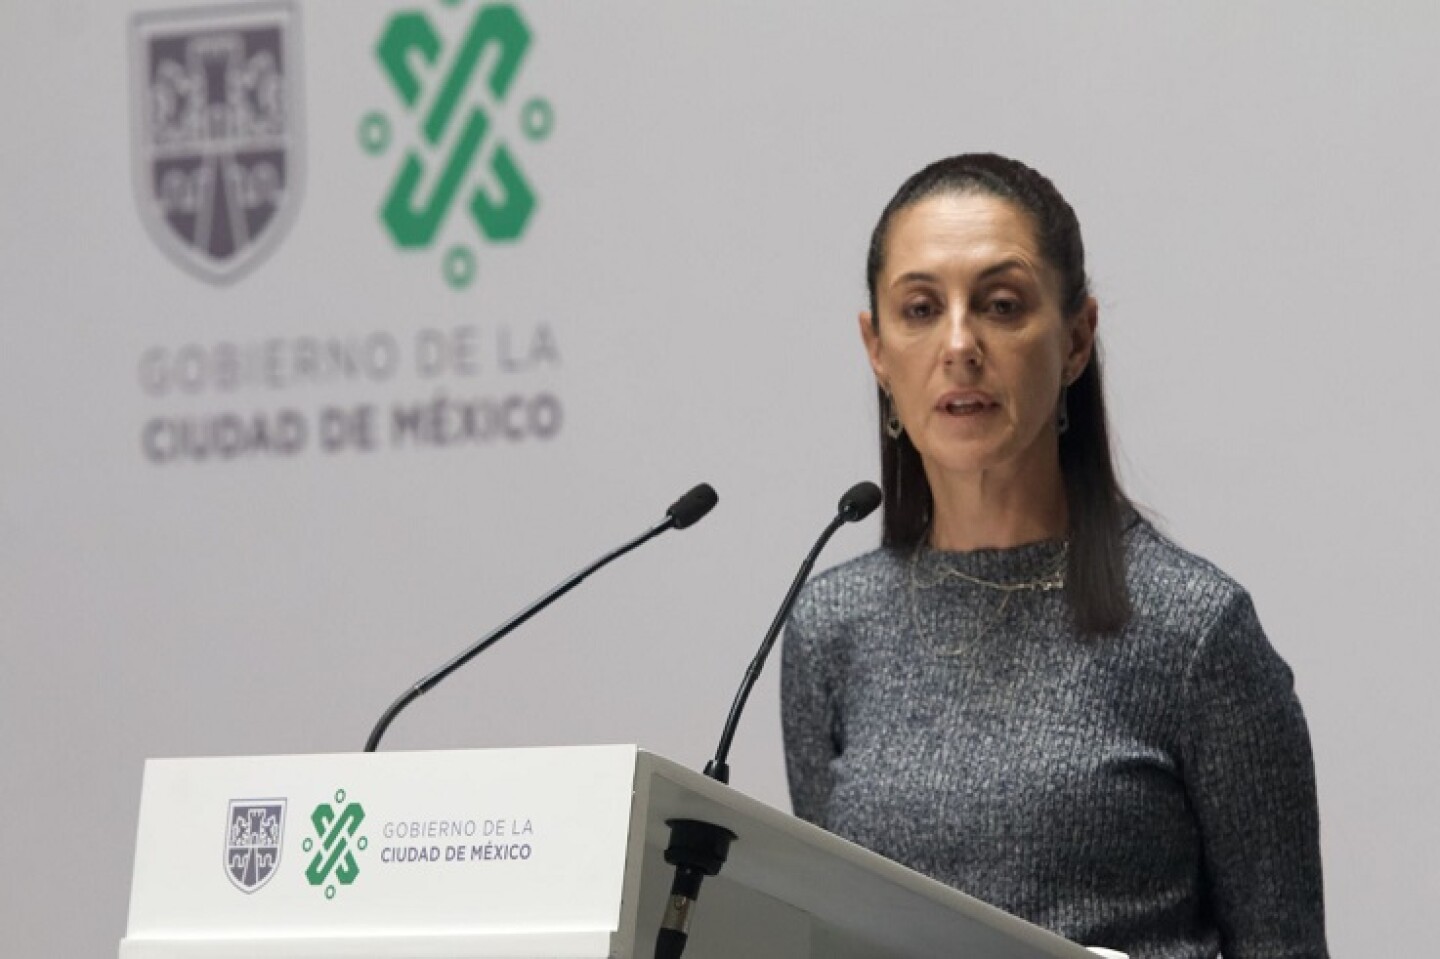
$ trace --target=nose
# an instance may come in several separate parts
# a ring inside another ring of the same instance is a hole
[[[944,361],[947,367],[958,365],[978,369],[983,361],[983,349],[978,337],[977,330],[967,309],[958,305],[950,311],[945,328]]]

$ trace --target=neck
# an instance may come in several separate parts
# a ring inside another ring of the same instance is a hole
[[[925,468],[934,503],[929,543],[935,549],[958,551],[1012,547],[1065,536],[1068,528],[1067,503],[1057,453],[1046,464],[1034,464],[1012,471],[998,469],[961,473]]]

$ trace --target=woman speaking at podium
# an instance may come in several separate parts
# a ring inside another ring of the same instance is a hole
[[[1314,770],[1307,729],[1288,668],[1267,641],[1246,591],[1213,566],[1170,542],[1134,510],[1117,485],[1110,452],[1096,345],[1097,304],[1089,294],[1080,229],[1073,210],[1048,179],[1018,162],[991,154],[940,160],[908,179],[883,211],[871,237],[867,267],[869,306],[858,322],[879,390],[884,501],[883,547],[813,579],[795,610],[784,647],[783,716],[791,794],[797,815],[1074,941],[1122,950],[1138,959],[1314,959],[1326,956]]]

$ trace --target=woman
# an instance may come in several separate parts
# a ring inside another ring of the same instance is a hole
[[[938,161],[907,180],[883,212],[872,236],[867,267],[870,302],[859,327],[879,389],[884,506],[883,547],[818,577],[808,586],[786,632],[783,689],[787,763],[796,814],[1077,942],[1123,950],[1134,959],[1313,959],[1326,956],[1313,768],[1308,735],[1288,669],[1266,640],[1245,590],[1212,566],[1172,544],[1136,513],[1118,488],[1110,457],[1096,344],[1097,306],[1088,289],[1075,212],[1047,179],[1020,163],[990,154]]]

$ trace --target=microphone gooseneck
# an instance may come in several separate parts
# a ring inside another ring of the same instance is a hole
[[[675,866],[675,874],[656,940],[655,959],[680,959],[687,943],[691,916],[703,879],[717,874],[727,858],[729,846],[737,837],[729,830],[716,824],[687,819],[666,820],[671,830],[669,844],[664,854],[666,862]],[[729,782],[728,756],[743,709],[782,628],[819,555],[834,533],[843,525],[865,519],[881,504],[882,494],[875,484],[867,481],[855,485],[840,498],[835,516],[827,526],[803,562],[743,679],[728,716],[715,757],[705,766],[705,775],[722,783]]]
[[[721,782],[729,783],[728,756],[740,717],[783,625],[787,620],[792,608],[818,557],[832,536],[842,525],[859,521],[869,516],[882,502],[881,490],[872,482],[864,481],[850,488],[840,499],[835,516],[817,540],[799,569],[757,653],[747,669],[728,716],[715,756],[705,767],[704,774]]]
[[[374,727],[364,748],[365,752],[374,752],[392,721],[412,702],[572,589],[593,573],[669,529],[684,529],[699,521],[716,505],[719,497],[710,485],[702,483],[688,491],[667,509],[665,519],[628,542],[606,554],[552,589],[513,617],[475,642],[458,655],[411,686],[388,707]]]

